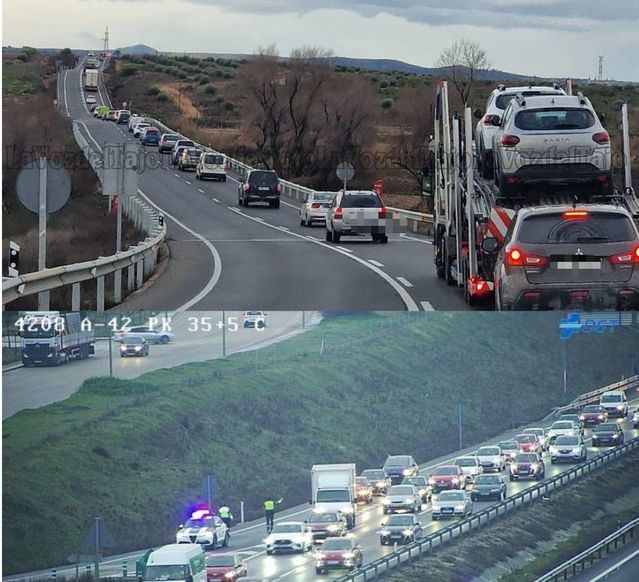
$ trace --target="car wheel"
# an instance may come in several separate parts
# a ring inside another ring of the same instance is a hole
[[[439,519],[438,516],[434,515],[432,515],[432,521],[437,521]]]
[[[226,176],[224,176],[221,178],[222,182],[226,182]]]
[[[382,546],[387,545],[387,542],[383,539],[385,538],[380,537],[380,543]]]
[[[332,232],[327,228],[326,232],[325,239],[327,242],[332,242]]]
[[[218,536],[214,535],[212,541],[210,545],[210,548],[213,550],[215,550],[217,546],[217,537]]]
[[[324,573],[323,569],[321,568],[316,568],[315,570],[317,575],[323,575]]]
[[[224,548],[228,547],[229,541],[229,536],[228,531],[227,531],[221,545]]]
[[[334,231],[333,234],[333,243],[337,243],[336,244],[340,243],[341,237],[341,236],[338,232]]]
[[[167,336],[162,336],[160,339],[160,343],[163,344],[168,344],[169,342],[169,337]]]
[[[388,236],[384,234],[385,235],[381,235],[380,239],[380,243],[385,244],[389,243],[388,242]]]
[[[266,553],[268,555],[273,555],[273,550],[268,550],[267,548]]]
[[[504,491],[502,491],[500,495],[500,499],[502,502],[505,501],[506,497],[506,492]]]

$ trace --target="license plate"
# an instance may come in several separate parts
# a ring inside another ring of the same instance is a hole
[[[325,562],[329,565],[336,565],[340,564],[340,562],[336,560],[332,560]]]
[[[270,188],[267,186],[261,186],[257,188],[259,189],[257,190],[262,191],[269,191]]]
[[[562,270],[571,270],[575,269],[582,270],[594,270],[601,269],[601,260],[587,261],[578,261],[559,261],[556,263],[557,269]]]
[[[443,508],[442,511],[442,513],[453,513],[453,508]]]

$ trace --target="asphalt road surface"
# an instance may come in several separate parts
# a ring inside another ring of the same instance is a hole
[[[141,358],[119,357],[119,343],[112,342],[112,355],[113,375],[118,378],[129,379],[154,370],[178,366],[184,363],[202,361],[221,357],[224,341],[227,354],[263,347],[290,337],[317,324],[321,318],[317,312],[268,312],[266,328],[260,330],[242,327],[242,312],[225,312],[227,330],[224,338],[216,324],[223,320],[221,312],[210,312],[202,313],[189,311],[174,316],[171,321],[171,328],[176,337],[171,343],[164,345],[151,345],[149,356]],[[3,372],[3,420],[24,409],[35,408],[63,400],[74,394],[87,378],[109,375],[109,341],[96,341],[96,354],[85,360],[72,360],[66,365],[58,367],[22,367]],[[232,331],[238,323],[239,329]]]
[[[125,308],[162,309],[177,309],[194,298],[198,300],[192,307],[199,310],[238,309],[255,308],[259,309],[380,310],[460,310],[469,309],[461,296],[436,277],[432,256],[432,244],[429,238],[413,234],[392,234],[388,244],[375,244],[364,238],[352,238],[339,245],[324,242],[324,227],[300,227],[297,205],[283,198],[280,209],[272,209],[265,206],[239,207],[237,203],[237,180],[230,175],[226,182],[196,180],[193,172],[181,172],[169,165],[168,153],[160,157],[156,148],[147,147],[146,169],[140,176],[139,185],[142,195],[164,213],[168,228],[168,242],[171,260],[166,270],[152,286],[126,303]],[[62,72],[61,111],[78,121],[80,129],[94,148],[101,149],[106,142],[138,142],[125,126],[95,119],[85,107],[80,68]],[[105,102],[106,93],[102,85],[96,96],[99,102]],[[155,156],[156,167],[148,156]]]

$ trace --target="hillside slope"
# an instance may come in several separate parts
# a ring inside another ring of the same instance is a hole
[[[500,314],[472,313],[386,314],[327,318],[318,328],[296,338],[256,352],[154,372],[130,381],[102,378],[90,379],[74,397],[52,406],[19,413],[3,424],[3,568],[8,573],[58,564],[78,548],[94,514],[103,517],[115,540],[114,553],[168,542],[189,505],[201,501],[203,475],[216,474],[220,494],[234,508],[244,499],[248,518],[257,517],[264,494],[283,496],[289,506],[308,500],[310,468],[313,463],[356,462],[359,469],[380,465],[389,452],[413,454],[420,462],[457,449],[457,432],[451,421],[453,408],[463,400],[465,444],[477,442],[516,424],[539,418],[563,399],[557,313]],[[568,375],[570,396],[604,385],[632,372],[639,346],[637,330],[620,329],[614,334],[575,337],[568,345]],[[22,543],[35,530],[47,544]]]

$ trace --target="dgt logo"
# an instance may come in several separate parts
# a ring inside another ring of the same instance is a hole
[[[620,326],[630,326],[632,323],[632,314],[628,313],[618,313],[596,314],[575,312],[569,314],[561,320],[559,326],[561,339],[570,339],[574,334],[583,333],[613,333]]]

